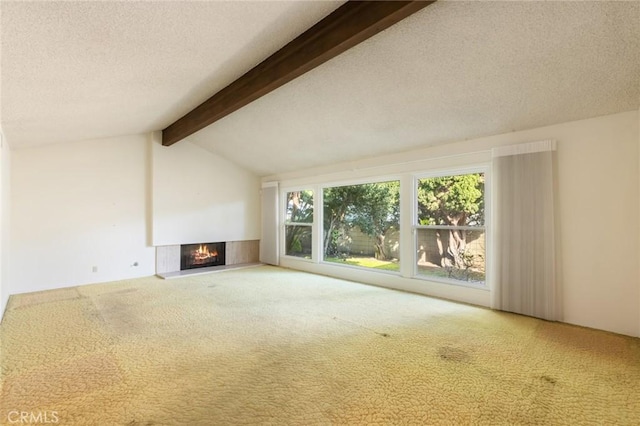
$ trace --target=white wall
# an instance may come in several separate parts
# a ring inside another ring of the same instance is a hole
[[[2,131],[0,129],[0,321],[1,321],[10,295],[9,280],[10,230],[10,148],[8,143],[4,138]]]
[[[327,183],[385,175],[403,175],[409,173],[476,164],[490,161],[488,149],[497,146],[550,139],[558,140],[557,164],[558,211],[559,229],[558,246],[559,278],[563,286],[564,321],[571,323],[640,337],[638,314],[640,310],[640,178],[639,126],[638,110],[618,114],[478,139],[327,167],[265,177],[264,182],[278,181],[283,188],[295,186]],[[283,257],[280,263],[285,266],[419,292],[484,305],[489,305],[489,295],[478,290],[395,277],[386,278],[381,275]]]
[[[639,183],[638,122],[631,112],[555,126],[550,129],[559,141],[558,170],[560,225],[560,250],[565,318],[567,322],[636,336],[640,336],[640,328],[636,317],[640,308],[639,239],[632,236],[639,233]]]
[[[147,244],[147,220],[151,213],[148,198],[148,135],[138,135],[107,139],[58,144],[12,151],[11,186],[11,255],[10,288],[12,294],[69,286],[152,275],[155,271],[155,250]],[[92,272],[95,265],[97,272]]]
[[[259,177],[232,163],[186,140],[169,147],[161,146],[160,135],[157,131],[153,136],[152,148],[153,164],[153,244],[157,246],[164,245],[206,242],[252,240],[260,239],[260,194],[261,182]]]

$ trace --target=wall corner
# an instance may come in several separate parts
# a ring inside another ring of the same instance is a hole
[[[0,321],[2,321],[8,302],[10,294],[9,270],[10,248],[10,147],[1,128],[0,131]]]

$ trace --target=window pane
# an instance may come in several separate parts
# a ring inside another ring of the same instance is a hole
[[[312,249],[312,226],[307,226],[285,225],[285,254],[287,255],[311,259]]]
[[[419,275],[453,279],[473,283],[485,283],[485,233],[482,229],[470,231],[447,229],[417,229],[417,262]]]
[[[305,190],[301,191],[287,192],[286,217],[286,222],[309,223],[313,223],[313,192],[310,190]]]
[[[478,226],[484,226],[484,173],[479,173],[462,175],[420,179],[418,183],[418,225]]]
[[[372,268],[399,271],[399,181],[386,182],[325,188],[323,194],[324,222],[323,246],[324,260]]]

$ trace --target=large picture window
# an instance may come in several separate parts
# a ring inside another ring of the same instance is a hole
[[[485,284],[485,262],[486,258],[485,241],[485,173],[472,173],[467,174],[423,178],[417,180],[417,214],[415,227],[416,231],[417,271],[418,276],[451,280],[468,283]]]
[[[400,208],[399,199],[400,181],[394,181],[371,183],[323,188],[323,252],[325,261],[363,267],[395,271],[399,271],[399,212]]]
[[[285,255],[311,259],[312,255],[313,239],[312,233],[313,221],[313,191],[309,190],[286,192],[285,225]]]

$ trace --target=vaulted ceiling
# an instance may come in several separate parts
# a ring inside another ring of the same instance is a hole
[[[439,2],[422,10],[328,62],[187,138],[192,142],[262,175],[289,171],[456,141],[636,109],[640,108],[640,2]],[[335,9],[342,2],[62,2],[1,2],[1,126],[13,148],[114,136],[160,130],[217,92]]]

